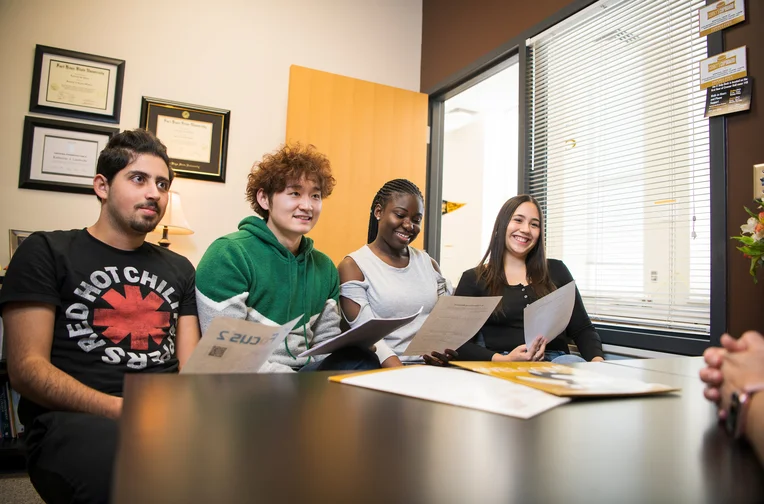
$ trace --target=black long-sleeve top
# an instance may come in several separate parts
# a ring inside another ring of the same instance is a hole
[[[476,343],[478,334],[458,349],[459,360],[490,361],[494,354],[512,350],[525,343],[523,311],[527,305],[538,299],[531,285],[518,285],[505,285],[502,295],[501,311],[497,310],[489,318],[481,330],[486,346],[482,347]],[[567,344],[570,339],[574,341],[584,359],[588,361],[597,356],[603,357],[601,341],[585,309],[579,292],[576,287],[574,307],[571,318],[565,331],[547,344],[546,350],[569,352]],[[454,294],[462,296],[489,296],[490,294],[484,282],[477,280],[477,272],[474,268],[464,272]],[[547,262],[551,279],[557,288],[573,281],[572,275],[562,261],[548,258]]]

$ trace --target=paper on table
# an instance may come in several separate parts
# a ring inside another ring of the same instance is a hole
[[[526,419],[569,401],[569,399],[554,396],[544,392],[496,378],[461,370],[429,366],[407,366],[402,368],[396,368],[344,375],[336,375],[328,378],[332,381],[407,396]]]
[[[402,355],[409,356],[428,354],[433,351],[442,352],[446,349],[456,349],[476,334],[480,329],[501,300],[501,296],[483,297],[455,296],[440,296],[435,306],[428,316],[426,320]]]
[[[267,360],[277,346],[283,342],[287,335],[302,317],[301,316],[281,326],[270,326],[246,320],[224,317],[214,318],[187,362],[180,371],[184,374],[256,373]]]
[[[571,317],[575,300],[575,282],[572,281],[527,306],[524,310],[524,333],[526,346],[530,347],[534,339],[541,334],[548,342],[554,339],[566,329]]]
[[[321,343],[312,348],[301,353],[298,357],[327,354],[329,354],[339,349],[350,346],[369,348],[383,338],[397,329],[411,322],[423,311],[421,307],[415,314],[406,317],[387,319],[377,318],[373,318],[349,330],[330,340]]]
[[[644,382],[637,380],[614,377],[586,369],[574,368],[569,366],[547,362],[478,362],[452,361],[453,365],[480,373],[538,389],[561,397],[607,397],[658,394],[677,391],[681,389],[661,384]]]

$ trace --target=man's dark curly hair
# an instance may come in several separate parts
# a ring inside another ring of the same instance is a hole
[[[271,199],[274,194],[285,190],[288,184],[299,180],[303,177],[309,180],[315,181],[320,189],[322,198],[327,198],[332,192],[337,182],[331,174],[331,167],[329,159],[312,145],[303,146],[299,143],[283,145],[278,151],[265,155],[261,161],[255,163],[249,175],[246,190],[246,197],[254,211],[267,221],[269,212],[260,206],[257,200],[257,194],[260,189]]]

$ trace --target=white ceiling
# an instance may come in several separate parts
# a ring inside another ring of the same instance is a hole
[[[518,63],[513,65],[488,78],[448,100],[445,103],[446,118],[448,121],[448,112],[456,109],[462,109],[475,112],[479,115],[487,113],[508,110],[518,105]]]

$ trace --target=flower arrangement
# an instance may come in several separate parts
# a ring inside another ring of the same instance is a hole
[[[741,235],[730,237],[743,245],[736,248],[744,254],[744,257],[751,260],[749,272],[753,277],[754,283],[757,283],[757,271],[760,266],[764,265],[764,211],[760,211],[757,215],[748,208],[744,207],[750,217],[745,224],[741,226]],[[757,200],[760,209],[764,209],[764,200]]]

